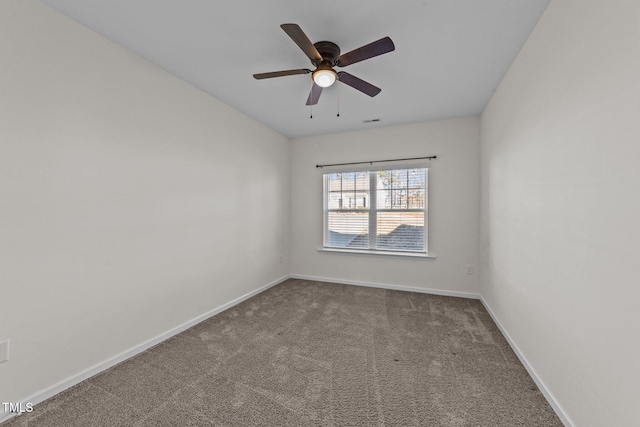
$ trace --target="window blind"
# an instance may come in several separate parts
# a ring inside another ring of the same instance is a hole
[[[349,249],[412,252],[427,253],[427,168],[406,168],[398,169],[327,173],[323,175],[324,213],[324,247]]]

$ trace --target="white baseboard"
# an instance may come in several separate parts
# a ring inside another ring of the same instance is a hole
[[[191,327],[272,287],[290,278],[296,279],[334,283],[431,294],[476,299],[480,300],[525,368],[536,384],[552,408],[566,427],[574,427],[574,425],[523,354],[496,317],[489,305],[480,294],[387,284],[337,279],[293,274],[289,276],[285,276],[220,306],[194,319],[176,327],[114,357],[85,370],[25,399],[20,401],[24,403],[29,402],[34,405],[40,403],[69,388],[125,360],[130,358]],[[0,423],[12,418],[18,414],[4,412],[3,406],[0,410]]]
[[[537,374],[524,355],[510,336],[506,330],[497,318],[489,305],[481,296],[480,300],[487,311],[505,338],[516,355],[538,387],[556,414],[565,426],[566,427],[574,427],[574,425],[568,416],[547,387]]]
[[[288,279],[290,276],[284,276],[259,288],[233,300],[170,330],[98,364],[66,379],[25,399],[21,399],[20,402],[25,403],[29,402],[35,405],[44,401],[69,388],[154,346],[225,310],[234,306],[280,283]],[[6,412],[3,405],[0,409],[0,423],[8,420],[19,414]]]
[[[443,290],[418,287],[396,285],[371,282],[367,282],[321,277],[301,275],[292,274],[290,278],[295,279],[343,284],[359,286],[379,288],[393,290],[432,294],[437,295],[476,299],[480,299],[481,298],[479,294],[455,291]]]

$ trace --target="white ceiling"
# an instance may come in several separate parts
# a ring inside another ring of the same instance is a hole
[[[247,0],[241,1],[179,0],[41,0],[47,4],[106,37],[281,133],[292,138],[475,115],[481,112],[550,0],[325,0],[321,2],[305,0]],[[305,55],[280,27],[281,23],[297,23],[313,42],[327,40],[338,44],[344,53],[385,36],[391,37],[396,47],[395,51],[341,69],[382,88],[382,92],[373,99],[343,84],[325,88],[310,120],[310,108],[305,104],[311,85],[310,74],[289,76],[257,81],[251,76],[255,73],[313,67]],[[362,123],[371,119],[381,119],[378,123]],[[339,92],[340,118],[336,116]]]

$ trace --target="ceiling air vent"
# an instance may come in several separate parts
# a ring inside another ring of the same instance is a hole
[[[373,123],[380,122],[380,118],[376,118],[376,119],[363,120],[363,123]]]

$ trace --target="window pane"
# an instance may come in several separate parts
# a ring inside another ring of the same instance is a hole
[[[376,207],[379,209],[391,209],[392,194],[391,196],[392,180],[392,171],[387,170],[383,171],[377,171],[377,200]]]
[[[376,245],[377,249],[390,250],[413,251],[424,251],[424,212],[379,212],[377,215],[377,222]]]
[[[358,191],[360,192],[356,192],[356,209],[368,209],[369,207],[369,192]]]
[[[391,181],[392,183],[392,171],[390,170],[386,170],[382,171],[376,171],[377,175],[378,189],[385,188],[383,189],[388,189],[392,188]]]
[[[410,189],[408,192],[408,198],[407,202],[408,204],[408,208],[413,209],[421,209],[425,208],[425,189]]]
[[[368,191],[369,189],[369,173],[368,171],[366,172],[360,172],[356,173],[356,190],[361,191]]]
[[[377,209],[391,209],[392,194],[392,190],[388,189],[380,189],[380,184],[376,193],[377,194],[376,205]]]
[[[328,209],[340,209],[342,204],[342,178],[341,174],[337,173],[330,174],[325,174],[325,191],[326,205]]]
[[[407,187],[407,170],[405,169],[398,169],[400,170],[395,170],[391,171],[393,188],[396,189],[403,189]]]
[[[356,196],[354,191],[343,191],[342,196],[343,200],[342,209],[355,209],[356,207]]]
[[[342,174],[336,173],[331,173],[333,174],[328,174],[328,191],[341,191],[342,189]]]
[[[345,191],[351,191],[355,190],[355,183],[356,173],[352,172],[347,172],[349,173],[342,173],[342,190]]]
[[[331,210],[340,209],[348,210],[355,209],[369,209],[369,171],[363,172],[335,173],[326,175],[326,182],[325,195],[327,199],[327,209]]]
[[[350,248],[368,248],[368,212],[328,212],[328,231],[326,235],[326,239],[325,246],[331,247]]]
[[[407,193],[406,189],[402,189],[398,190],[393,190],[392,193],[392,206],[390,207],[397,209],[406,209],[407,207]]]
[[[327,197],[327,205],[328,209],[341,209],[342,203],[342,193],[340,192],[330,192]]]
[[[425,188],[426,181],[425,178],[425,169],[409,169],[408,172],[408,186],[411,188]]]

